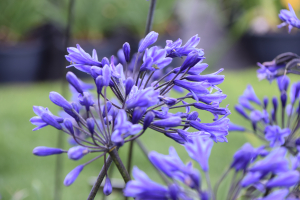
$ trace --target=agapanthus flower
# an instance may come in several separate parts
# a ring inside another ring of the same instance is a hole
[[[200,62],[204,59],[204,51],[196,47],[200,40],[199,36],[194,36],[183,46],[176,44],[173,48],[169,41],[166,48],[162,49],[153,45],[157,39],[158,33],[152,31],[142,40],[137,53],[130,57],[131,49],[129,44],[125,43],[118,53],[119,61],[113,56],[99,59],[95,50],[91,56],[83,50],[80,46],[68,48],[67,60],[71,62],[71,66],[90,75],[94,83],[95,92],[91,92],[92,86],[83,82],[72,72],[68,72],[66,77],[70,85],[73,94],[70,102],[57,92],[50,92],[50,100],[61,108],[60,117],[53,115],[47,108],[39,107],[34,107],[34,112],[38,115],[30,120],[36,126],[35,131],[49,125],[63,131],[71,137],[73,146],[68,150],[58,149],[40,149],[39,153],[34,150],[34,154],[41,156],[64,153],[68,153],[69,158],[80,162],[81,158],[98,154],[87,163],[81,164],[67,175],[65,185],[71,185],[87,165],[100,158],[105,158],[107,154],[115,158],[118,154],[118,149],[126,143],[133,141],[144,134],[148,128],[163,134],[181,144],[192,142],[194,137],[203,139],[203,144],[209,144],[211,149],[212,143],[211,137],[215,142],[227,142],[228,126],[229,119],[227,117],[230,113],[229,109],[220,107],[220,103],[227,97],[218,86],[223,82],[225,76],[219,74],[223,69],[211,74],[205,75],[201,73],[209,66]],[[184,166],[176,177],[192,187],[200,187],[197,173],[189,164]],[[154,186],[163,193],[158,197],[170,198],[175,196],[180,197],[185,193],[175,191],[181,189],[176,184],[166,187]],[[214,122],[201,123],[199,114],[191,110],[191,106],[209,112],[215,116]],[[176,56],[182,58],[186,56],[182,65],[176,68],[169,68],[167,73],[163,73],[163,68],[167,67]],[[173,97],[168,94],[175,87],[190,91],[186,96]],[[111,191],[111,184],[107,175],[104,192],[107,196]],[[195,127],[198,132],[188,132],[189,127]],[[171,112],[177,108],[185,109],[185,111]],[[123,169],[122,164],[118,163],[119,170]],[[202,155],[207,154],[207,150],[203,149]],[[194,160],[199,153],[194,152]],[[143,173],[137,171],[136,176]],[[190,103],[184,100],[190,98]],[[191,152],[195,147],[190,146]],[[196,148],[200,148],[198,142]],[[109,94],[114,94],[112,98]]]
[[[283,9],[280,11],[279,18],[284,22],[279,25],[278,24],[278,28],[280,28],[284,26],[288,25],[289,31],[290,32],[293,27],[300,29],[300,21],[296,15],[295,11],[294,10],[291,5],[292,4],[288,4],[289,8],[289,10]]]

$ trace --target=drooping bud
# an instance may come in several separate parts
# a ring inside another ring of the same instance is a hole
[[[139,53],[143,52],[146,48],[156,42],[158,37],[158,33],[157,33],[153,31],[149,32],[151,33],[148,33],[141,43],[138,50]]]
[[[125,42],[123,45],[123,51],[126,62],[129,62],[130,60],[130,47],[129,43]]]
[[[82,157],[88,153],[89,153],[89,149],[85,147],[80,146],[76,146],[71,148],[68,150],[68,155],[69,159],[76,160],[78,160],[82,158]]]
[[[94,128],[95,124],[94,119],[90,118],[89,117],[86,121],[89,132],[92,134],[94,133]]]
[[[130,77],[126,80],[125,87],[125,93],[127,97],[129,95],[134,84],[134,82],[132,78]]]
[[[198,52],[196,51],[191,51],[193,52],[189,53],[185,60],[180,68],[180,70],[181,72],[187,69],[187,68],[195,66],[202,58],[203,57],[200,57]]]
[[[72,106],[71,105],[63,96],[56,92],[50,92],[49,97],[52,102],[57,105],[65,109],[72,110]]]
[[[103,193],[107,196],[111,194],[112,192],[112,187],[110,179],[106,176],[105,185],[104,183]]]
[[[155,116],[155,114],[151,111],[149,112],[145,115],[145,117],[143,127],[144,130],[146,130],[150,125],[153,121]]]
[[[97,89],[97,93],[100,94],[102,90],[104,85],[104,81],[103,76],[99,75],[96,79],[95,83],[96,82]]]
[[[58,148],[54,148],[48,147],[40,146],[33,149],[33,154],[37,156],[47,156],[56,154],[60,154],[64,152],[64,150]]]
[[[73,72],[69,72],[66,74],[66,78],[69,83],[75,88],[78,93],[83,93],[83,90],[78,78],[77,77]]]
[[[53,116],[48,113],[47,114],[46,112],[42,114],[41,117],[43,121],[49,125],[54,127],[59,130],[63,129],[62,128],[62,126],[55,120]]]
[[[103,75],[104,83],[103,81],[104,85],[105,86],[109,86],[109,85],[111,78],[111,70],[109,66],[107,65],[106,64],[103,68]]]
[[[64,123],[65,127],[69,130],[72,135],[74,135],[73,123],[72,122],[70,119],[66,118],[64,121]]]
[[[83,170],[84,166],[85,165],[79,165],[70,172],[69,173],[65,178],[64,181],[64,185],[66,186],[70,186],[76,179],[82,170]]]

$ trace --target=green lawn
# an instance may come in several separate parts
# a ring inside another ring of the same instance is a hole
[[[52,104],[48,97],[50,91],[60,91],[60,82],[55,83],[45,82],[46,83],[30,84],[0,85],[0,181],[0,193],[3,199],[7,200],[12,199],[16,200],[21,199],[36,199],[47,200],[53,199],[53,195],[55,156],[45,157],[37,157],[32,155],[32,149],[37,146],[55,146],[58,133],[54,128],[48,127],[35,132],[31,131],[34,126],[28,121],[34,114],[32,110],[32,105],[38,105],[49,107],[53,113],[57,113],[58,108]],[[243,119],[235,113],[233,107],[236,103],[238,98],[249,83],[252,84],[259,98],[266,96],[271,97],[278,94],[276,83],[270,84],[266,81],[259,82],[256,77],[255,69],[236,72],[225,72],[226,80],[220,86],[228,97],[222,104],[224,106],[228,104],[232,113],[229,118],[235,123],[240,124],[246,123]],[[228,137],[229,142],[214,144],[210,161],[210,173],[213,184],[222,173],[230,164],[232,155],[244,142],[249,141],[256,146],[260,144],[256,139],[249,134],[239,133],[235,132],[230,134]],[[89,178],[98,174],[102,165],[102,161],[96,161],[84,169],[74,184],[69,187],[63,186],[63,200],[80,199],[86,199],[91,188],[88,184]],[[141,138],[149,150],[155,150],[161,153],[167,154],[169,146],[175,146],[178,152],[183,161],[186,162],[190,160],[183,147],[160,134],[152,131],[148,131]],[[147,160],[142,154],[138,146],[135,146],[134,157],[134,165],[137,165],[140,169],[145,170],[152,179],[160,181],[160,179]],[[67,159],[67,155],[63,155],[64,159],[63,177],[75,167],[93,157],[93,155],[88,155],[83,160],[77,161],[72,161]],[[222,195],[227,187],[226,182],[221,187],[218,199],[225,199]],[[122,158],[126,158],[127,147],[126,145],[120,149],[120,154]],[[201,113],[200,118],[205,121],[212,118],[213,116]],[[117,171],[114,171],[113,177],[120,177]],[[111,199],[120,199],[115,195],[111,195]],[[292,77],[292,80],[297,80],[297,77]],[[102,199],[100,194],[96,199]],[[193,164],[198,168],[197,163]],[[69,147],[66,142],[65,147]]]

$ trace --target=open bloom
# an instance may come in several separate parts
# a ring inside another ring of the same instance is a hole
[[[288,4],[290,10],[283,9],[280,11],[279,18],[284,22],[279,25],[278,24],[278,28],[280,28],[284,26],[288,25],[289,31],[290,32],[293,27],[298,28],[299,30],[300,26],[300,21],[296,15],[295,12],[292,7],[291,4]]]

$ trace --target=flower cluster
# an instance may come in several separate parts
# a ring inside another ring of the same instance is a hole
[[[293,27],[298,28],[299,30],[300,26],[300,21],[296,15],[295,12],[290,4],[288,4],[290,10],[283,9],[280,11],[279,18],[284,22],[279,25],[278,24],[278,28],[280,28],[288,25],[289,31],[290,32]]]
[[[46,108],[34,105],[33,109],[37,116],[33,117],[30,122],[38,127],[32,130],[37,130],[49,125],[64,132],[72,137],[72,143],[77,145],[68,150],[46,147],[36,147],[32,153],[39,156],[46,156],[56,154],[67,153],[70,159],[79,160],[87,154],[96,153],[101,154],[86,163],[78,166],[67,175],[64,182],[66,186],[71,185],[86,165],[101,157],[105,158],[106,154],[113,156],[117,154],[117,149],[126,143],[134,140],[139,137],[149,128],[170,138],[181,144],[189,142],[193,136],[210,138],[216,142],[227,142],[226,137],[228,133],[229,121],[227,117],[230,113],[228,109],[219,107],[220,102],[227,97],[217,86],[223,82],[225,75],[219,75],[222,69],[214,73],[206,75],[199,74],[209,66],[203,63],[204,53],[202,49],[196,48],[200,40],[197,35],[193,36],[185,45],[181,46],[181,39],[174,42],[168,40],[164,49],[157,46],[149,47],[156,42],[158,34],[152,30],[141,42],[137,53],[131,57],[130,45],[126,42],[118,53],[118,59],[113,56],[109,59],[105,57],[100,61],[95,50],[93,50],[92,56],[84,51],[80,46],[68,48],[67,60],[71,63],[69,67],[73,67],[88,74],[93,78],[95,86],[95,92],[91,92],[92,85],[81,82],[73,72],[68,72],[66,76],[73,92],[72,102],[67,101],[63,96],[56,92],[50,92],[49,99],[64,110],[59,117],[54,115]],[[202,123],[196,111],[190,111],[191,107],[207,111],[213,114],[214,118],[212,123]],[[164,68],[170,64],[174,58],[187,56],[181,66],[164,71]],[[189,91],[186,95],[179,98],[169,97],[169,91],[174,87]],[[104,193],[108,195],[111,191],[110,182],[108,176]],[[186,112],[171,113],[174,108],[186,108]],[[188,132],[189,127],[195,128],[198,132]],[[197,157],[198,152],[190,150]],[[189,98],[190,103],[186,102]]]

